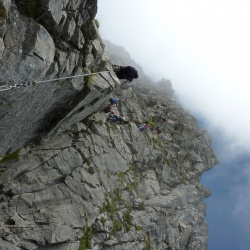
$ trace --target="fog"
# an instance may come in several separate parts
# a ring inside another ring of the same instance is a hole
[[[250,216],[250,200],[249,196],[250,182],[250,157],[248,157],[250,150],[250,111],[249,85],[250,65],[250,1],[236,0],[128,0],[99,0],[97,18],[100,24],[100,31],[101,37],[125,48],[134,60],[143,67],[145,73],[156,82],[163,78],[170,79],[178,99],[185,109],[191,109],[192,113],[213,136],[215,150],[219,155],[221,162],[219,166],[207,172],[202,179],[205,185],[210,188],[213,194],[207,201],[207,217],[209,228],[209,250],[241,250],[250,249],[250,228],[249,224]]]
[[[249,13],[250,7],[250,2],[239,0],[227,1],[221,0],[213,1],[195,0],[191,1],[179,0],[138,0],[134,1],[130,0],[125,1],[113,0],[99,0],[97,18],[100,24],[100,32],[102,37],[116,44],[124,47],[130,54],[133,59],[143,67],[145,73],[155,81],[159,80],[163,77],[170,79],[177,94],[185,107],[203,116],[207,121],[209,129],[221,129],[221,138],[227,138],[229,150],[234,149],[235,153],[239,153],[245,150],[250,151],[250,134],[247,130],[250,126],[250,115],[249,111],[250,103],[249,93],[250,87],[249,81],[250,63],[250,17]]]

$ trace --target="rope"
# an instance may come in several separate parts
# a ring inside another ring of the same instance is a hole
[[[26,81],[13,76],[6,76],[0,72],[0,75],[5,76],[3,77],[8,78],[13,79],[13,78],[21,82],[26,82]]]
[[[27,87],[25,86],[31,85],[35,86],[35,82],[34,81],[32,82],[26,82],[21,84],[17,84],[10,86],[11,85],[7,86],[9,85],[0,86],[0,92],[3,91],[10,90],[14,88]]]
[[[47,80],[37,81],[34,82],[37,83],[41,83],[54,81],[68,79],[78,77],[84,76],[84,77],[86,76],[93,75],[106,72],[111,72],[109,71],[104,71],[100,72],[92,73],[80,75],[71,76],[59,78]]]
[[[72,76],[58,78],[46,80],[36,81],[31,81],[33,82],[28,81],[24,83],[20,84],[16,84],[11,86],[12,85],[6,85],[0,86],[0,92],[3,91],[9,90],[14,88],[25,87],[29,85],[37,86],[35,85],[38,83],[42,83],[55,81],[60,80],[69,79],[79,77],[84,77],[97,74],[107,72],[111,72],[107,70],[107,71],[98,72],[94,73],[85,74]]]

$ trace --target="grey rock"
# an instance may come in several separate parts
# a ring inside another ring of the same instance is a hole
[[[44,249],[49,250],[78,250],[79,248],[79,242],[77,243],[63,243],[50,246],[38,248],[40,250]]]
[[[4,50],[4,45],[2,37],[0,40],[0,56],[1,56]]]
[[[3,250],[18,250],[21,248],[14,246],[16,245],[12,244],[7,241],[0,239],[0,249]]]
[[[71,18],[70,15],[67,19],[63,29],[62,36],[61,34],[62,38],[66,41],[69,41],[72,37],[75,31],[76,25],[74,20],[72,16]]]
[[[85,41],[85,40],[82,33],[79,28],[76,27],[76,28],[72,37],[72,39],[71,39],[75,46],[77,46],[77,48],[82,49],[84,45]]]
[[[10,6],[11,8],[11,0],[0,0],[0,7],[2,8],[7,12],[9,12]]]
[[[21,243],[20,241],[20,246],[24,249],[31,250],[38,249],[38,246],[28,241],[22,241]]]

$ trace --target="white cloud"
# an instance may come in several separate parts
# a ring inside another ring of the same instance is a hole
[[[170,79],[175,90],[185,103],[185,108],[190,108],[196,112],[202,113],[210,123],[212,128],[219,128],[224,132],[223,136],[232,139],[229,149],[233,147],[241,151],[246,149],[250,151],[250,114],[249,110],[250,104],[249,92],[250,88],[249,80],[250,72],[250,17],[249,13],[250,2],[242,0],[192,0],[188,1],[184,0],[127,0],[126,2],[117,0],[98,0],[99,11],[97,16],[101,25],[100,30],[102,37],[118,45],[124,46],[130,54],[144,69],[145,73],[155,80],[159,80],[163,77]]]

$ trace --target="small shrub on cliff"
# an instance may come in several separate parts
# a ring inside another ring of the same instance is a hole
[[[148,236],[145,240],[146,245],[144,249],[145,250],[150,250],[151,249],[151,245],[150,236],[148,232],[147,231]]]
[[[80,239],[80,243],[79,250],[86,250],[91,248],[91,247],[92,231],[93,233],[92,227],[91,227],[87,228],[87,229],[84,234]]]
[[[97,121],[95,121],[95,123],[101,125],[102,126],[103,125],[103,121],[101,120]]]
[[[94,19],[95,24],[98,29],[99,29],[100,25],[98,20],[96,19]]]
[[[128,205],[127,210],[123,215],[124,226],[126,230],[126,231],[130,231],[130,229],[132,225],[131,218],[131,214],[130,216],[131,210],[132,210],[130,206],[129,207]]]
[[[80,29],[83,35],[85,40],[90,40],[91,38],[91,32],[84,26],[86,25],[82,25]]]
[[[91,163],[91,158],[89,157],[90,158],[86,158],[87,165],[90,166],[92,162]]]
[[[36,18],[37,16],[38,5],[38,1],[36,0],[15,0],[19,11],[20,11],[20,13],[29,17]]]
[[[113,223],[113,228],[111,232],[112,235],[116,237],[117,237],[117,231],[121,231],[123,227],[123,224],[118,220],[114,220]]]
[[[7,18],[7,13],[4,9],[0,8],[0,18],[8,19]]]
[[[11,154],[7,154],[0,160],[0,164],[8,161],[15,160],[19,158],[19,153],[20,149],[17,150]]]
[[[155,118],[149,117],[148,120],[145,121],[145,123],[149,124],[147,125],[152,125],[153,129],[154,128],[156,127],[156,123],[154,119]]]

